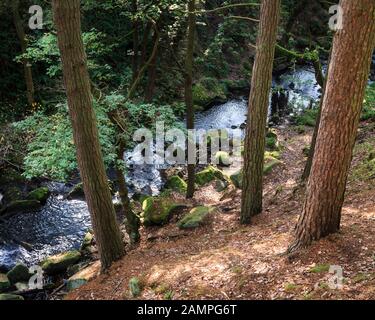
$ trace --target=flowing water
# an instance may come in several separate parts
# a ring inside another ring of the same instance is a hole
[[[0,243],[0,268],[8,269],[18,262],[22,262],[29,266],[38,263],[45,257],[72,249],[78,249],[85,234],[90,227],[90,219],[85,201],[72,200],[70,201],[63,198],[62,194],[66,192],[66,186],[57,183],[48,185],[52,190],[52,195],[41,209],[13,216],[8,220],[0,224],[0,235],[5,243]],[[243,99],[236,99],[223,104],[215,106],[204,112],[196,114],[196,129],[238,128],[245,123],[247,112],[247,101]],[[319,99],[319,86],[316,85],[313,70],[306,68],[299,68],[283,75],[273,80],[273,87],[286,89],[292,102],[303,108],[309,105],[311,99]],[[158,194],[163,185],[163,181],[160,170],[164,168],[151,165],[134,165],[134,156],[133,152],[126,152],[125,157],[128,166],[127,179],[131,193],[140,192],[154,195]],[[28,251],[20,242],[28,243],[32,246],[32,250]]]

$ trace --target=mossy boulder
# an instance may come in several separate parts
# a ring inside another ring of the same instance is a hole
[[[52,256],[44,260],[41,265],[42,268],[46,273],[51,275],[61,273],[66,271],[68,267],[76,263],[80,260],[82,254],[78,251],[70,251],[68,252],[63,253],[53,256]]]
[[[99,275],[100,271],[100,263],[99,261],[79,271],[68,279],[67,282],[67,287],[68,291],[71,291],[80,287],[85,284],[92,279]]]
[[[38,209],[41,207],[41,203],[39,201],[35,200],[16,200],[7,205],[0,213],[0,215],[3,214],[8,214],[22,212],[29,210],[33,210]]]
[[[215,158],[215,164],[217,164],[221,166],[230,166],[233,162],[228,152],[222,151],[218,151],[215,155],[214,160]]]
[[[81,182],[77,184],[73,186],[73,187],[69,192],[67,198],[70,199],[81,199],[85,197],[84,193],[83,184],[82,182]]]
[[[174,212],[179,209],[186,207],[185,205],[177,204],[175,203],[167,197],[159,196],[161,197],[149,197],[144,200],[142,204],[143,213],[142,214],[143,220],[143,224],[147,227],[155,225],[155,226],[159,226],[164,225],[169,222],[169,220]]]
[[[200,186],[202,186],[216,179],[225,181],[226,179],[224,173],[220,170],[212,166],[208,167],[202,171],[198,172],[196,175],[196,183]]]
[[[275,158],[270,157],[266,162],[264,166],[263,172],[265,176],[266,175],[269,174],[276,166],[282,163],[281,161]]]
[[[6,274],[1,274],[0,272],[0,293],[3,292],[4,292],[10,288],[11,284]]]
[[[19,282],[27,281],[30,279],[31,275],[29,272],[29,270],[25,265],[21,264],[18,264],[10,270],[7,274],[7,276],[11,284],[15,284]]]
[[[177,223],[177,226],[181,229],[187,229],[196,228],[206,223],[210,213],[214,211],[214,208],[210,207],[201,206],[194,208]]]
[[[279,150],[279,147],[277,135],[273,130],[269,130],[266,135],[266,147],[267,149],[272,151],[277,150]]]
[[[38,201],[42,204],[45,204],[47,200],[50,195],[50,190],[46,187],[41,187],[32,191],[27,195],[27,199],[30,200],[34,200]]]
[[[272,156],[272,154],[273,154],[278,157],[280,157],[279,153],[266,153],[265,156],[265,161],[264,165],[263,174],[266,175],[270,173],[277,165],[282,164],[282,161]],[[242,189],[243,173],[243,169],[241,169],[236,172],[230,176],[230,179],[236,188]]]
[[[231,182],[233,183],[236,188],[242,189],[242,188],[243,170],[241,169],[231,175],[230,178]]]
[[[193,85],[193,100],[194,104],[206,108],[216,103],[223,103],[227,100],[227,96],[228,92],[225,84],[219,82],[217,79],[207,77],[202,79],[197,83]]]
[[[0,301],[15,301],[24,300],[24,298],[22,296],[13,294],[0,294]]]
[[[91,232],[87,232],[85,235],[81,245],[80,250],[83,251],[85,250],[93,244],[94,236]]]
[[[180,177],[176,175],[171,177],[170,177],[167,182],[166,185],[167,188],[181,193],[186,193],[187,189],[187,183]]]

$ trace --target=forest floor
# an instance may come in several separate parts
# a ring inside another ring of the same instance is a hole
[[[309,144],[312,133],[310,129],[299,135],[292,127],[278,128],[278,133],[282,147],[282,164],[265,177],[264,212],[253,219],[251,225],[245,226],[239,224],[240,200],[240,190],[226,191],[226,196],[216,191],[214,185],[208,185],[198,191],[192,204],[209,205],[218,208],[206,226],[190,231],[181,231],[176,227],[177,216],[166,227],[142,229],[142,241],[138,247],[128,252],[124,258],[113,265],[109,272],[101,275],[67,295],[65,299],[132,299],[129,293],[129,280],[133,277],[140,278],[143,288],[139,299],[358,299],[375,299],[375,176],[365,177],[363,173],[363,162],[368,155],[366,151],[375,149],[374,133],[375,127],[372,123],[361,125],[345,202],[342,212],[341,231],[314,244],[291,258],[282,255],[293,238],[293,231],[301,210],[303,198],[303,188],[297,188],[306,158],[301,150]],[[342,289],[329,289],[329,279],[334,275],[329,273],[329,268],[334,265],[342,267],[344,279]]]

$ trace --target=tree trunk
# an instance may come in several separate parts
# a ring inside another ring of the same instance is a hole
[[[322,95],[320,100],[319,105],[318,113],[311,143],[307,161],[301,178],[302,182],[306,182],[309,177],[311,170],[312,163],[315,152],[316,142],[317,137],[320,125],[322,109],[322,105],[326,89],[326,85],[327,81],[323,74],[321,64],[319,59],[318,62],[314,63],[315,75],[317,82],[321,86],[322,90]],[[328,61],[328,68],[330,63],[331,57],[331,52]],[[328,69],[326,73],[328,74]]]
[[[26,53],[27,46],[26,37],[21,17],[19,13],[19,0],[13,0],[12,5],[13,19],[16,30],[17,35],[20,43],[22,54]],[[22,61],[24,68],[24,74],[27,92],[27,99],[29,105],[33,105],[35,101],[34,96],[35,91],[34,86],[31,65],[29,59],[23,58]]]
[[[92,99],[86,57],[81,34],[80,0],[53,0],[52,4],[55,25],[57,30],[58,43],[61,55],[65,87],[67,92],[69,111],[72,123],[74,140],[77,150],[77,158],[86,198],[99,251],[102,269],[107,269],[115,261],[122,257],[124,253],[124,249],[121,234],[116,221],[114,208],[112,202],[98,137],[98,132]]]
[[[155,83],[157,74],[157,65],[158,51],[156,51],[152,58],[152,59],[149,66],[148,74],[148,78],[145,95],[145,101],[150,103],[153,99],[155,87]],[[159,35],[155,32],[153,38],[153,40],[154,44],[157,40],[158,42]]]
[[[289,248],[289,252],[292,252],[300,247],[309,245],[313,241],[338,231],[340,227],[341,211],[344,199],[347,178],[352,158],[352,153],[355,142],[371,61],[371,57],[375,43],[375,0],[342,0],[340,4],[344,13],[344,25],[342,30],[337,31],[334,37],[331,60],[322,107],[321,120],[316,142],[316,148],[306,192],[306,196],[302,212],[296,228],[296,240]]]
[[[139,56],[138,58],[139,50],[139,22],[136,18],[133,22],[133,54],[134,52],[133,58],[132,65],[133,79],[133,83],[137,77],[139,68]],[[134,15],[136,14],[138,9],[137,0],[132,0],[132,10]]]
[[[195,38],[196,18],[194,11],[195,11],[195,0],[190,0],[188,3],[188,12],[189,10],[188,19],[187,48],[185,66],[185,91],[186,117],[186,121],[187,129],[194,129],[194,108],[192,92],[192,86],[193,64],[194,42]],[[188,160],[188,167],[187,165],[188,173],[187,192],[186,197],[191,199],[194,195],[195,183],[195,164],[191,164]],[[196,141],[190,141],[188,138],[188,145],[191,149],[191,144],[195,145]]]
[[[263,175],[265,144],[266,126],[269,102],[269,97],[272,80],[272,73],[275,50],[277,32],[280,10],[280,0],[263,0],[261,6],[261,13],[256,55],[252,76],[251,91],[249,101],[248,124],[246,132],[244,159],[242,200],[241,211],[241,223],[246,224],[250,223],[251,217],[262,212]]]
[[[139,229],[140,225],[140,221],[133,211],[130,202],[128,195],[128,191],[125,180],[124,171],[119,163],[116,167],[116,173],[119,192],[120,197],[123,208],[125,215],[125,227],[130,239],[131,243],[135,243],[139,242],[140,238]],[[117,160],[123,162],[123,157],[125,149],[124,142],[120,141],[117,152]]]

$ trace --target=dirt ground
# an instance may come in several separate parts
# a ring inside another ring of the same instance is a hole
[[[239,225],[240,190],[230,190],[219,194],[212,184],[197,191],[193,204],[212,205],[218,209],[211,215],[210,223],[203,227],[190,231],[181,231],[176,226],[177,216],[164,228],[142,229],[142,240],[139,246],[131,251],[120,261],[114,264],[108,273],[99,276],[80,288],[67,295],[65,299],[132,299],[129,293],[129,280],[133,277],[139,277],[144,288],[138,299],[347,299],[375,299],[375,176],[364,179],[355,174],[367,154],[361,148],[362,144],[375,146],[374,127],[362,124],[352,170],[342,216],[341,231],[316,243],[291,258],[283,255],[293,237],[293,230],[301,210],[303,198],[303,188],[297,188],[306,158],[301,150],[309,144],[312,133],[310,128],[303,134],[298,134],[291,128],[279,128],[278,132],[282,147],[282,164],[265,177],[264,212],[253,219],[250,226]],[[330,266],[342,267],[343,277],[342,288],[332,289],[328,286],[333,275],[329,273]]]

